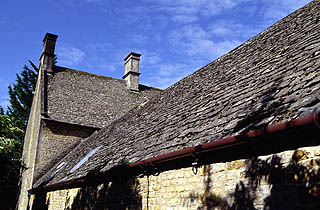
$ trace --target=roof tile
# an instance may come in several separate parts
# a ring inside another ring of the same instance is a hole
[[[320,55],[312,56],[318,47],[315,43],[320,43],[320,34],[314,31],[320,27],[320,1],[315,1],[295,12],[230,52],[176,83],[142,106],[132,110],[83,142],[61,161],[68,162],[67,166],[54,177],[50,183],[56,183],[67,176],[66,172],[76,164],[84,155],[97,146],[103,145],[99,151],[95,154],[81,167],[72,174],[68,175],[68,179],[85,175],[90,171],[98,168],[101,172],[126,161],[137,161],[161,154],[183,149],[186,145],[193,146],[209,141],[214,141],[263,126],[266,126],[293,119],[319,109],[318,92],[320,88],[320,74],[309,75],[313,72],[318,72],[320,63]],[[46,176],[37,182],[35,187],[44,180]],[[309,96],[311,100],[308,104]]]

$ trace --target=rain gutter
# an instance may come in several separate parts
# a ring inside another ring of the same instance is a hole
[[[242,144],[246,144],[253,141],[257,141],[270,135],[281,134],[287,134],[288,132],[301,131],[300,128],[307,128],[307,127],[316,129],[319,133],[320,124],[319,117],[320,113],[318,113],[305,117],[299,118],[291,121],[285,122],[249,132],[218,140],[217,140],[200,145],[173,152],[168,153],[144,160],[133,163],[129,165],[132,168],[144,166],[149,165],[156,165],[164,162],[168,162],[173,160],[192,156],[196,156],[200,154],[218,150],[228,147],[231,147]]]
[[[112,175],[115,172],[121,171],[121,174],[125,174],[122,170],[127,170],[128,174],[138,175],[146,169],[155,168],[159,166],[169,164],[169,162],[193,158],[203,154],[213,154],[226,148],[234,147],[240,145],[246,145],[269,138],[276,138],[277,142],[287,138],[284,137],[290,136],[289,139],[296,135],[302,131],[306,131],[309,133],[320,134],[320,122],[319,118],[320,112],[304,117],[259,129],[248,132],[230,137],[224,138],[219,140],[215,140],[210,142],[188,148],[172,152],[132,163],[125,166],[127,167],[122,167],[105,171],[90,174],[92,178],[88,176],[80,177],[38,187],[29,191],[30,193],[34,193],[39,190],[52,191],[58,189],[64,189],[76,187],[88,181],[88,179],[94,179],[94,177],[101,178],[105,178]],[[190,168],[192,163],[188,163]]]

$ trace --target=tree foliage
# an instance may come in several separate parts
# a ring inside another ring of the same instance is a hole
[[[8,87],[9,91],[9,101],[10,105],[5,113],[2,107],[0,105],[0,183],[0,195],[5,195],[6,197],[5,201],[3,201],[1,206],[5,209],[13,208],[17,200],[17,195],[19,192],[19,181],[20,171],[22,164],[21,158],[22,156],[23,143],[27,121],[31,108],[33,96],[33,92],[35,89],[38,72],[38,68],[30,61],[29,62],[32,68],[25,65],[21,73],[16,75],[17,77],[16,83]]]
[[[39,70],[29,59],[29,63],[32,67],[32,69],[30,69],[26,64],[23,69],[23,70],[20,75],[16,75],[17,77],[16,84],[12,84],[14,85],[8,87],[9,89],[9,97],[10,107],[8,107],[8,114],[11,116],[15,117],[17,119],[21,120],[21,121],[25,127],[31,108],[33,96],[33,92],[35,89],[36,84],[37,76]]]
[[[23,145],[24,131],[21,127],[21,121],[12,116],[5,114],[1,106],[0,109],[0,169],[0,195],[7,197],[2,202],[1,206],[5,209],[13,208],[16,202],[17,196],[19,189],[19,178],[21,166],[21,158]]]
[[[0,174],[0,178],[1,192],[5,191],[9,192],[16,191],[15,189],[19,179],[19,172],[21,163],[20,158],[21,158],[23,142],[24,134],[24,130],[19,127],[21,124],[18,119],[12,116],[4,114],[3,110],[4,109],[0,108],[0,169],[1,167]]]
[[[6,195],[6,200],[4,204],[2,201],[1,208],[7,209],[14,206],[17,201],[17,196],[19,189],[19,177],[22,164],[22,153],[24,136],[26,127],[32,104],[33,96],[36,86],[36,81],[38,76],[39,70],[37,66],[33,62],[29,60],[29,65],[32,67],[25,65],[21,73],[16,75],[16,83],[8,87],[9,99],[10,106],[7,109],[6,114],[0,105],[0,180],[0,195]],[[54,55],[54,66],[57,62],[57,57]]]

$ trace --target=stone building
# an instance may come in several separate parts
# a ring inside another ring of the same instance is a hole
[[[39,76],[26,136],[23,159],[28,168],[23,172],[22,187],[19,202],[19,209],[190,209],[320,209],[319,169],[320,161],[319,131],[320,89],[320,0],[315,0],[285,18],[218,59],[212,62],[163,91],[138,84],[139,53],[130,53],[126,58],[124,80],[114,79],[54,66],[52,62],[56,35],[46,34],[41,60]]]

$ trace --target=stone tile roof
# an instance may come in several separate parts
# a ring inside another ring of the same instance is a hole
[[[65,167],[56,174],[49,183],[55,183],[68,179],[84,176],[93,170],[103,171],[127,161],[133,162],[174,151],[182,149],[187,145],[192,146],[234,135],[250,130],[297,118],[320,109],[320,1],[314,1],[308,5],[298,10],[230,52],[173,85],[147,103],[136,108],[85,140],[61,161],[66,163]],[[96,151],[79,168],[72,173],[67,173],[91,151]],[[34,185],[37,186],[52,174],[56,169],[56,167]]]
[[[84,72],[64,68],[60,67],[56,67],[54,76],[49,76],[48,81],[48,114],[50,119],[75,124],[100,128],[107,125],[114,120],[120,117],[128,111],[154,95],[160,93],[159,89],[151,88],[146,86],[140,85],[140,94],[134,93],[127,89],[124,80],[101,76]]]

